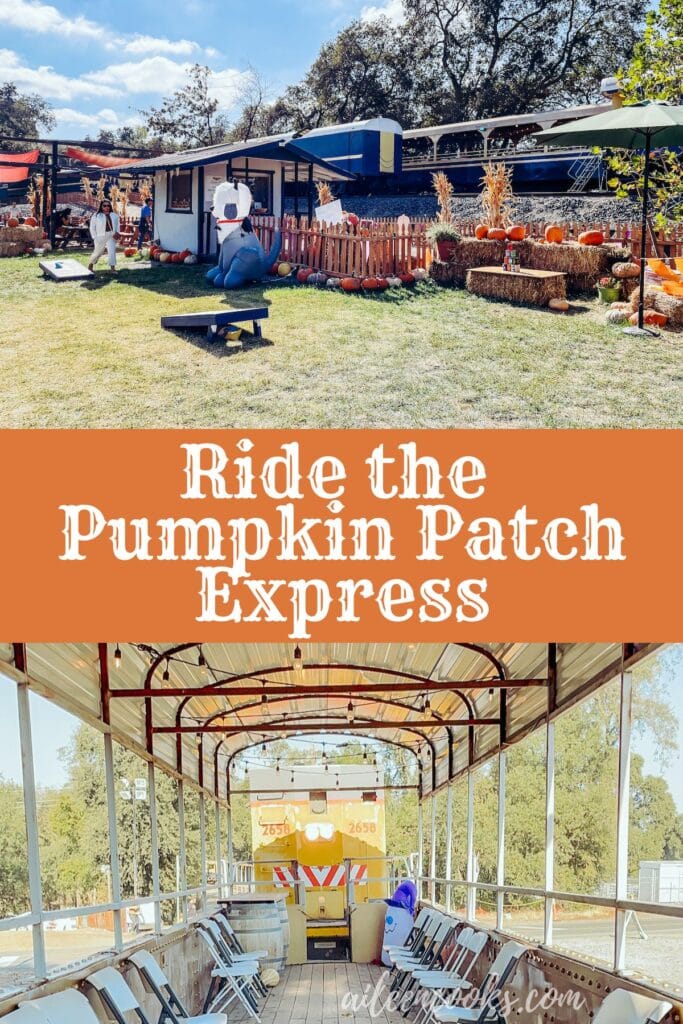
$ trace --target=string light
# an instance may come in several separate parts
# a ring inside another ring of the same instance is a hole
[[[354,712],[354,706],[351,700],[347,707],[347,711],[346,715],[348,723],[353,723],[355,715]]]
[[[428,695],[425,695],[423,702],[423,712],[428,712],[431,708],[430,700]]]
[[[266,693],[266,688],[265,690],[266,684],[264,680],[263,685],[263,691],[261,697],[261,704],[265,706],[268,702],[268,697]]]
[[[202,676],[206,677],[208,674],[208,668],[205,657],[203,653],[201,646],[199,649],[198,662],[198,666],[201,670]]]
[[[169,662],[167,659],[166,664],[164,671],[162,675],[162,680],[167,683],[170,679]]]
[[[294,647],[293,658],[293,667],[299,671],[302,667],[303,663],[302,658],[302,653],[301,649],[298,644]]]
[[[114,654],[114,662],[116,669],[119,669],[121,664],[122,658],[122,652],[117,642]]]

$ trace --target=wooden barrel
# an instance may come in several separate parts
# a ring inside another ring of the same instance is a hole
[[[281,972],[287,961],[289,942],[289,927],[287,917],[286,904],[284,900],[276,900],[269,902],[231,903],[226,909],[226,913],[232,927],[245,952],[251,952],[259,950],[267,950],[267,956],[260,961],[262,968],[269,967]]]

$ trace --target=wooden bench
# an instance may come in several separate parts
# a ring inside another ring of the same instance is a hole
[[[506,271],[498,266],[486,266],[470,269],[467,274],[466,287],[473,294],[510,301],[527,303],[540,306],[547,306],[551,298],[562,299],[566,297],[566,274],[559,272],[524,268],[517,272]]]
[[[161,318],[161,326],[165,328],[206,328],[207,340],[214,340],[219,329],[236,327],[237,324],[252,321],[252,332],[254,337],[262,338],[261,321],[269,317],[268,307],[252,307],[252,308],[229,310],[199,312],[165,316]]]

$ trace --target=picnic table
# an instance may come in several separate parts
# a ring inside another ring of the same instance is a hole
[[[466,285],[467,290],[477,295],[543,306],[547,306],[549,301],[554,298],[562,299],[566,298],[566,273],[525,268],[515,272],[504,270],[499,266],[485,266],[471,269],[467,272]]]
[[[55,237],[55,248],[61,248],[66,249],[70,241],[75,241],[78,245],[90,244],[92,241],[88,225],[61,225]]]

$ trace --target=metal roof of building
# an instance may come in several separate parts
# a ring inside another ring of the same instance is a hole
[[[370,738],[409,749],[418,757],[424,793],[439,786],[471,764],[493,755],[502,745],[514,741],[619,672],[623,663],[631,664],[660,645],[605,643],[378,644],[301,644],[301,659],[293,644],[120,643],[121,661],[116,668],[115,644],[79,643],[0,644],[0,673],[27,680],[36,691],[96,727],[110,730],[119,742],[196,783],[200,777],[196,738],[201,735],[204,786],[225,798],[228,767],[239,752],[285,736],[330,734]],[[348,702],[353,702],[353,721],[348,721]]]
[[[162,155],[135,164],[135,172],[150,172],[191,168],[243,158],[263,159],[287,163],[304,163],[314,165],[318,170],[318,177],[332,180],[356,178],[353,173],[341,169],[321,158],[311,154],[296,144],[294,133],[290,132],[278,135],[234,143],[225,143]],[[121,164],[120,170],[130,169],[130,164]]]

